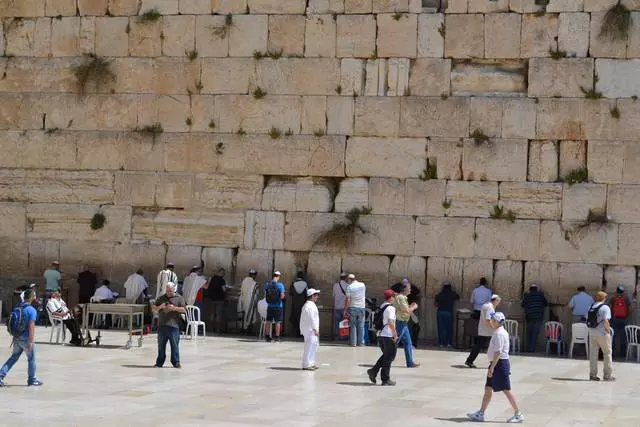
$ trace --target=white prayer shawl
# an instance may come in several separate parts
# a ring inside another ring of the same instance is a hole
[[[158,298],[166,292],[166,287],[167,283],[172,282],[178,285],[178,278],[176,274],[172,271],[168,269],[165,269],[160,271],[157,277],[156,299]]]
[[[193,272],[186,276],[183,283],[183,295],[185,299],[187,305],[194,305],[199,289],[208,282],[205,277],[200,275],[196,272]]]
[[[127,279],[124,285],[125,291],[126,300],[134,304],[140,296],[144,290],[148,288],[148,284],[143,276],[136,273],[132,273]]]
[[[313,301],[309,300],[304,304],[302,309],[300,321],[300,332],[303,336],[307,336],[311,335],[313,330],[319,331],[319,313],[316,305]]]
[[[256,281],[250,277],[245,277],[242,282],[240,288],[240,296],[238,299],[238,306],[237,308],[238,312],[244,312],[243,325],[243,329],[247,329],[250,325],[251,308],[251,304],[254,291],[256,285]]]

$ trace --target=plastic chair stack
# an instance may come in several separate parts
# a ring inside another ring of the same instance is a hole
[[[512,353],[518,353],[521,351],[521,347],[519,335],[519,323],[515,320],[506,319],[504,327],[509,334],[510,340],[510,347]]]
[[[557,354],[559,357],[562,353],[562,348],[564,341],[564,326],[560,322],[554,321],[545,322],[546,351],[546,354],[549,355],[550,349],[550,344],[556,344],[557,350]]]
[[[626,360],[629,360],[632,353],[633,349],[635,349],[636,355],[636,359],[637,363],[640,363],[640,326],[632,325],[625,326],[625,330],[627,345]]]
[[[190,305],[186,307],[187,327],[186,325],[185,335],[190,335],[192,339],[197,338],[199,331],[199,327],[202,326],[203,330],[203,336],[206,336],[206,329],[205,322],[201,321],[200,310],[197,306]]]
[[[584,323],[572,323],[572,336],[569,351],[569,358],[572,358],[574,345],[579,344],[585,345],[586,353],[588,359],[589,355],[589,333],[587,325]]]

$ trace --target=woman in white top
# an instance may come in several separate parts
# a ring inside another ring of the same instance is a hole
[[[398,338],[395,325],[396,311],[392,304],[394,303],[396,293],[390,289],[384,291],[385,302],[381,305],[380,309],[382,312],[382,328],[378,333],[378,342],[383,354],[379,358],[373,368],[367,370],[368,377],[374,385],[379,371],[381,375],[382,385],[394,386],[396,383],[390,379],[390,367],[395,358],[397,351],[396,343]]]

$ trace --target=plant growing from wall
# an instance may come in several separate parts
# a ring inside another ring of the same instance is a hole
[[[291,136],[293,135],[293,131],[290,127],[284,134],[284,136]]]
[[[282,134],[280,130],[278,128],[272,127],[269,134],[272,139],[278,139],[281,135]]]
[[[241,126],[236,132],[237,135],[241,136],[246,135],[246,132]]]
[[[218,142],[216,145],[215,149],[217,155],[222,155],[224,152],[225,147],[223,142]]]
[[[194,61],[198,57],[198,53],[196,49],[189,51],[185,51],[186,56],[187,56],[190,61]]]
[[[392,18],[396,21],[398,21],[405,16],[405,13],[399,12],[395,12],[392,16]]]
[[[193,125],[193,121],[191,117],[186,117],[185,122],[185,124],[189,127],[191,127]]]
[[[155,143],[157,136],[161,135],[163,132],[163,128],[161,123],[157,122],[153,124],[145,126],[141,128],[136,128],[135,131],[142,134],[147,135],[152,137],[152,141]]]
[[[340,222],[335,224],[328,230],[323,233],[315,240],[314,245],[320,244],[318,245],[328,246],[339,249],[345,249],[352,246],[357,232],[360,232],[365,235],[368,231],[359,224],[360,216],[371,214],[371,208],[363,206],[359,208],[354,208],[345,214],[345,222]]]
[[[215,129],[215,122],[212,120],[211,119],[208,125],[209,129]]]
[[[335,91],[339,96],[342,92],[342,88],[341,85],[338,85],[335,90]]]
[[[161,17],[162,16],[159,11],[157,7],[152,9],[148,10],[138,17],[137,21],[143,23],[148,22],[153,22],[158,21]]]
[[[451,201],[450,199],[446,199],[442,202],[442,206],[445,210],[450,208],[451,206]]]
[[[585,96],[585,98],[595,100],[599,99],[602,97],[602,93],[596,91],[596,85],[600,78],[596,75],[594,75],[593,84],[592,83],[592,88],[588,89],[580,85],[580,89]]]
[[[563,51],[558,48],[557,48],[554,50],[550,48],[549,51],[550,57],[555,60],[559,60],[559,59],[567,57],[567,52],[565,51]]]
[[[490,218],[495,219],[503,219],[513,223],[515,222],[516,216],[514,212],[510,209],[505,212],[504,207],[497,204],[492,207],[490,211]]]
[[[314,132],[314,136],[319,137],[321,137],[325,135],[325,131],[322,129],[316,129]]]
[[[615,119],[619,119],[620,117],[620,111],[618,107],[616,106],[610,110],[611,117],[612,117]]]
[[[437,179],[437,161],[427,158],[425,163],[425,168],[422,172],[418,177],[420,180],[425,181],[433,179]]]
[[[111,61],[97,56],[92,53],[85,55],[83,63],[73,68],[73,72],[78,82],[79,90],[80,95],[85,95],[88,84],[93,84],[97,90],[101,85],[116,81],[116,74],[111,69]]]
[[[254,90],[253,95],[255,99],[260,99],[264,98],[267,94],[267,92],[263,90],[259,87],[258,87]]]
[[[488,143],[490,142],[490,138],[480,129],[476,129],[471,133],[471,137],[474,141],[476,145],[480,145],[484,143]]]
[[[105,223],[106,223],[106,218],[104,214],[100,213],[95,213],[97,214],[94,214],[91,220],[90,226],[92,230],[98,230],[103,228]]]
[[[588,182],[588,170],[585,166],[584,168],[575,169],[566,174],[563,181],[570,185],[570,186],[577,183]]]
[[[442,22],[439,27],[438,30],[439,33],[443,39],[445,38],[446,30],[446,26],[444,22]]]
[[[221,39],[225,39],[228,35],[232,25],[233,25],[233,18],[232,14],[228,14],[225,16],[225,20],[223,25],[215,27],[212,28],[213,32],[213,34]]]
[[[630,10],[618,0],[617,4],[611,7],[604,16],[600,30],[599,37],[605,39],[613,41],[625,41],[627,40],[632,23],[632,18]]]

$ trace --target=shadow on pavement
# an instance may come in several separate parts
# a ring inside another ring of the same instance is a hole
[[[341,385],[359,387],[374,387],[375,385],[370,382],[338,382],[335,384]]]

